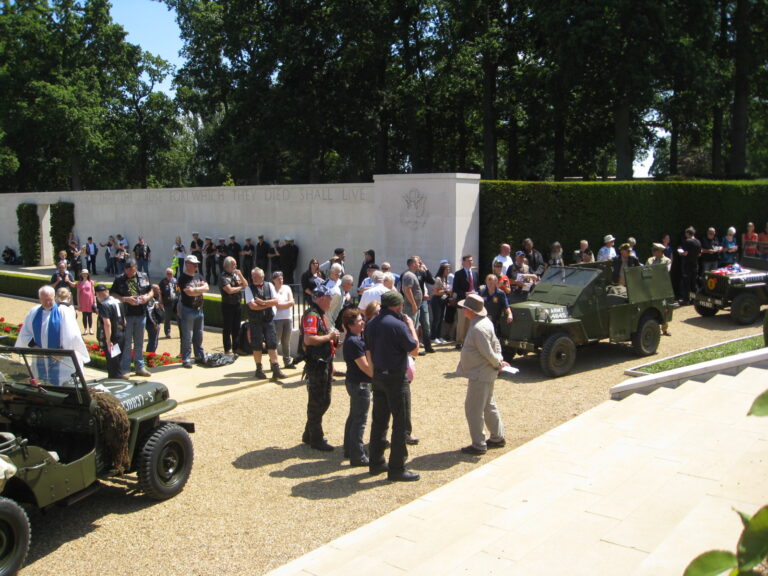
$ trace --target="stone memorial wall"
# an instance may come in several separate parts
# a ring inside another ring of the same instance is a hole
[[[75,232],[83,244],[88,236],[103,242],[111,234],[123,234],[133,247],[139,235],[143,235],[152,250],[151,276],[158,277],[171,261],[171,248],[177,235],[188,248],[193,230],[215,238],[235,234],[241,245],[247,236],[264,235],[267,241],[292,236],[300,249],[298,273],[306,269],[310,257],[327,260],[338,246],[347,250],[347,271],[356,276],[366,249],[375,249],[378,262],[389,260],[396,272],[405,269],[405,259],[412,254],[420,254],[434,271],[443,257],[455,264],[466,251],[478,255],[479,174],[409,174],[405,175],[375,175],[373,183],[347,184],[88,191],[0,194],[0,243],[18,249],[17,205],[24,202],[37,203],[42,227],[42,264],[51,264],[54,259],[49,237],[50,205],[64,200],[75,204]],[[98,257],[98,270],[104,269],[103,251]]]

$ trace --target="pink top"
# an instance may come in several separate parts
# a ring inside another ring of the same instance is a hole
[[[94,284],[92,280],[82,281],[83,280],[77,282],[77,290],[78,310],[82,312],[92,312],[94,304]]]

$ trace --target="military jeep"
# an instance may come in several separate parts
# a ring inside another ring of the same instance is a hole
[[[730,317],[737,324],[747,325],[755,323],[759,317],[761,305],[768,303],[768,263],[758,258],[743,257],[741,263],[736,265],[706,272],[702,276],[702,285],[693,297],[695,310],[699,315],[707,317],[715,315],[719,310],[730,308]]]
[[[23,565],[30,544],[30,527],[25,508],[30,506],[45,509],[53,505],[70,505],[94,493],[100,486],[100,479],[136,471],[140,489],[150,498],[160,500],[172,497],[182,490],[190,475],[193,459],[193,449],[189,433],[195,431],[192,423],[162,421],[159,416],[177,406],[163,384],[111,379],[87,382],[72,351],[0,347],[0,575],[13,574]]]
[[[512,304],[513,322],[500,325],[500,341],[507,356],[530,352],[539,353],[541,369],[551,377],[563,376],[571,370],[575,361],[577,347],[606,339],[615,342],[631,341],[636,353],[643,356],[656,353],[660,338],[660,325],[671,320],[673,308],[677,307],[668,271],[664,265],[632,267],[626,270],[626,295],[611,294],[612,262],[596,262],[548,269],[530,293],[526,301]]]

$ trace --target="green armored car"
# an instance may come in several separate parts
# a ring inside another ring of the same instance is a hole
[[[761,306],[768,303],[768,263],[758,258],[743,257],[741,263],[706,272],[702,275],[701,286],[693,298],[695,310],[699,315],[707,317],[715,315],[719,310],[730,308],[730,317],[735,323],[746,325],[755,323],[759,318]]]
[[[612,265],[609,261],[580,264],[570,267],[551,267],[531,291],[526,301],[512,304],[513,323],[501,325],[500,341],[507,355],[532,352],[539,353],[541,368],[551,377],[563,376],[573,368],[577,347],[606,339],[616,343],[630,341],[638,355],[650,355],[656,352],[660,338],[660,325],[671,320],[673,309],[677,306],[668,271],[664,265],[631,267],[626,270],[626,295],[611,294]]]
[[[88,496],[99,488],[99,480],[125,473],[137,472],[139,489],[151,498],[160,500],[172,497],[182,490],[190,475],[193,459],[193,449],[189,433],[195,431],[192,423],[161,421],[161,415],[177,406],[164,384],[111,379],[87,383],[73,351],[18,348],[0,348],[0,576],[16,573],[24,562],[30,544],[30,525],[25,509],[30,506],[44,509],[53,505],[70,505]]]

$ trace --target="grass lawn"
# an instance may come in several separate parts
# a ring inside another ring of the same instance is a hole
[[[667,359],[642,367],[640,371],[652,374],[658,373],[673,369],[754,350],[764,347],[765,343],[763,335],[758,335],[752,337],[707,348],[695,351],[672,358]]]

